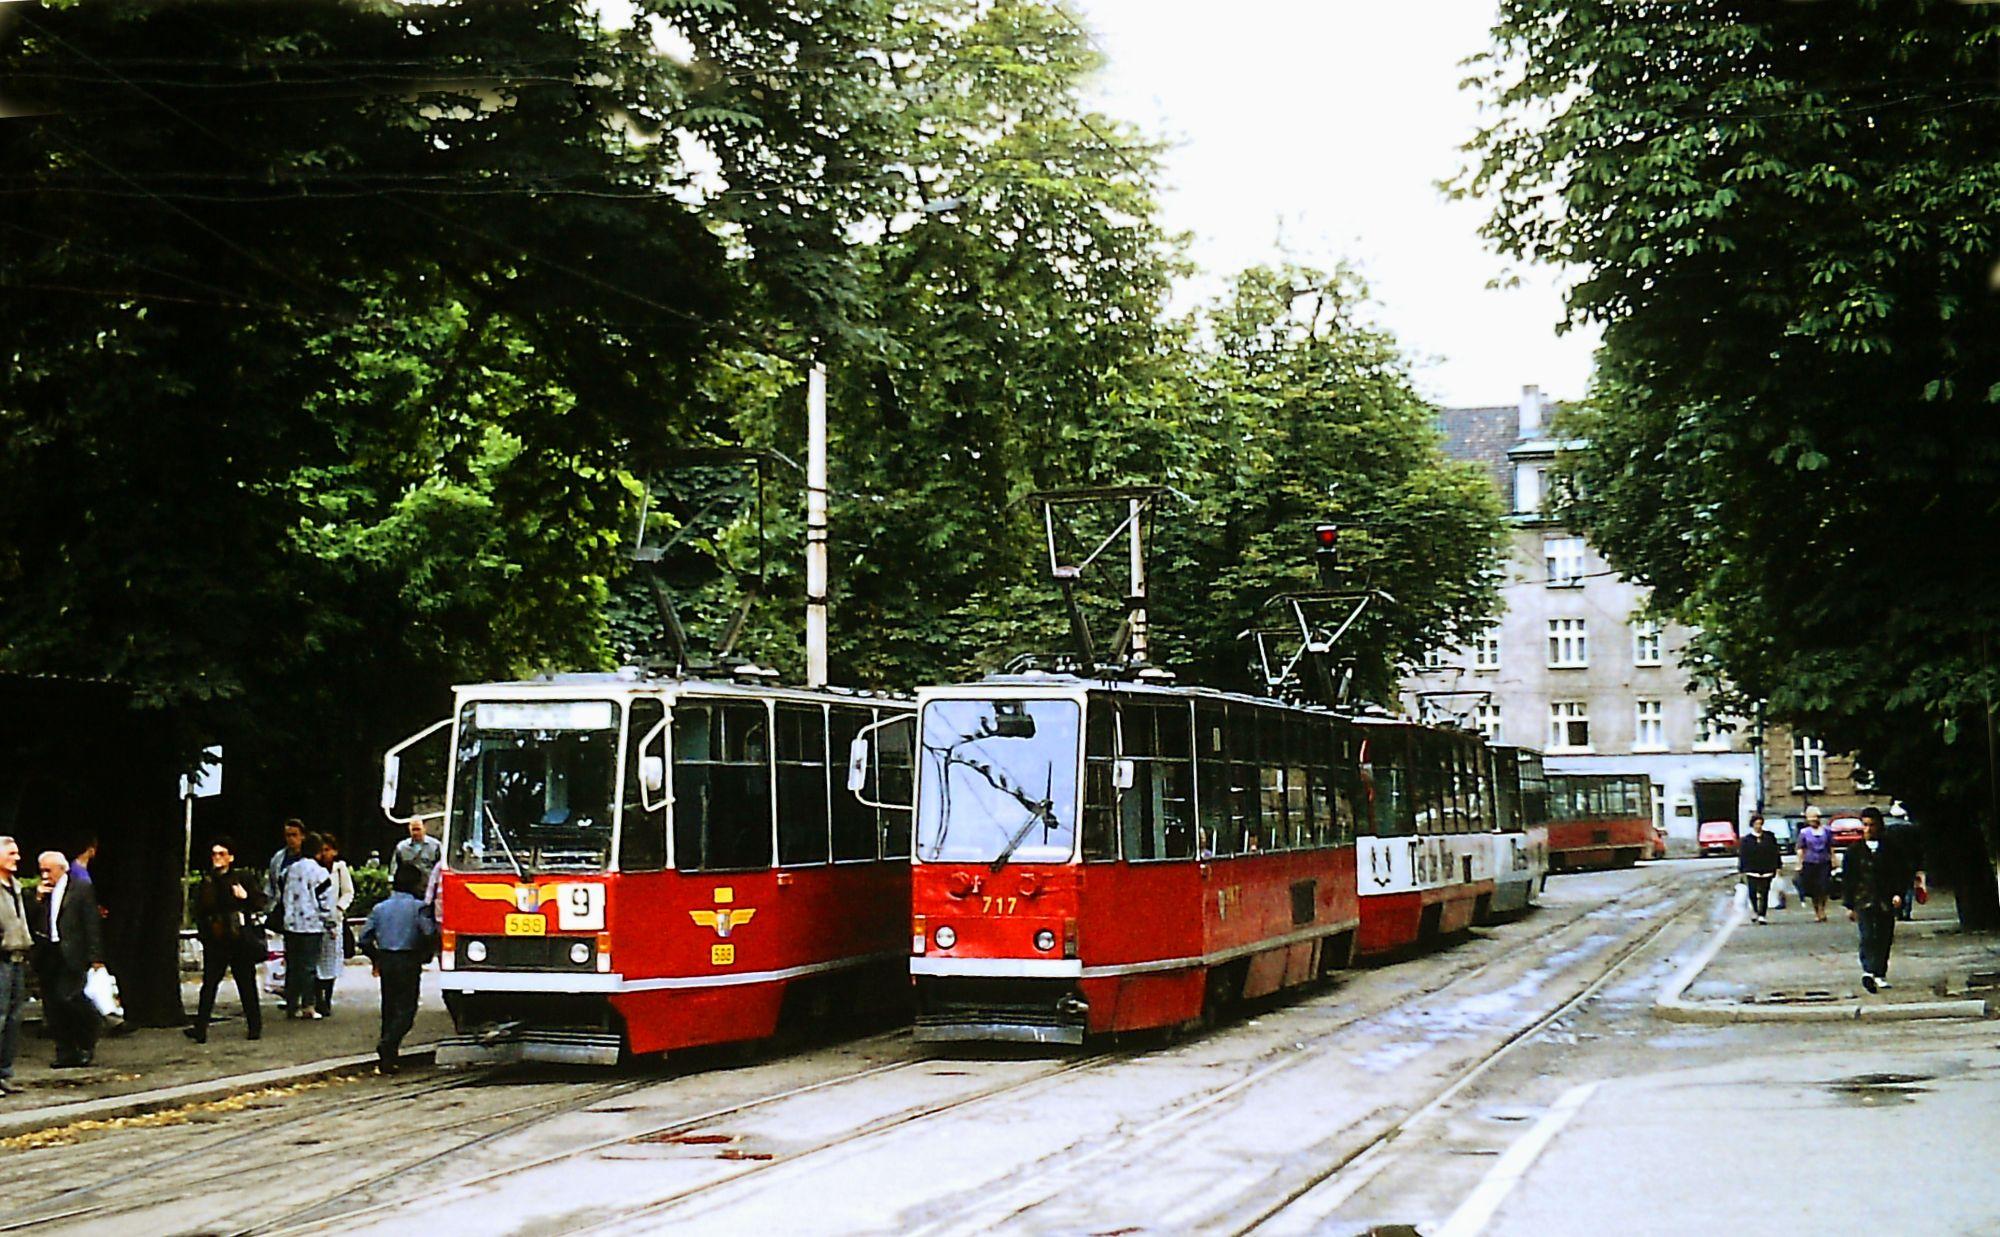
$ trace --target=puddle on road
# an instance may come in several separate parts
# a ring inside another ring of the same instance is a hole
[[[1919,1095],[1928,1093],[1931,1089],[1917,1084],[1935,1081],[1932,1075],[1888,1073],[1867,1073],[1823,1084],[1837,1097],[1855,1106],[1870,1106],[1914,1103]]]

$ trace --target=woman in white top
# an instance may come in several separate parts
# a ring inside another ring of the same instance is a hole
[[[355,900],[355,887],[349,867],[339,856],[338,838],[329,833],[323,835],[320,853],[316,857],[320,865],[331,873],[336,913],[323,935],[318,962],[315,1006],[322,1017],[330,1015],[335,982],[345,961],[344,938],[346,912]]]

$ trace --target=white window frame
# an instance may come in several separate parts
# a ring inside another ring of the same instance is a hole
[[[1723,729],[1722,722],[1726,720],[1726,716],[1715,712],[1711,701],[1704,699],[1698,705],[1693,748],[1702,751],[1730,751],[1733,731]]]
[[[1487,671],[1501,669],[1501,661],[1500,628],[1496,625],[1487,629],[1475,637],[1472,646],[1472,663],[1474,671]]]
[[[1565,753],[1587,753],[1594,750],[1589,731],[1590,721],[1588,700],[1556,700],[1550,702],[1549,751]],[[1569,741],[1575,737],[1573,727],[1580,724],[1583,728],[1583,741],[1580,745]]]
[[[1485,738],[1488,743],[1502,743],[1502,715],[1501,706],[1498,702],[1488,701],[1476,704],[1474,713],[1475,727]]]
[[[1663,752],[1668,750],[1665,735],[1664,701],[1656,698],[1642,698],[1634,701],[1634,717],[1635,723],[1633,749],[1634,753],[1647,752]]]
[[[1582,536],[1566,535],[1545,537],[1543,545],[1543,558],[1545,569],[1545,585],[1550,588],[1579,588],[1583,585],[1586,563],[1586,542]]]
[[[1547,645],[1547,669],[1576,669],[1587,668],[1589,664],[1588,621],[1582,618],[1551,618],[1546,621]]]
[[[1542,513],[1544,503],[1543,466],[1539,464],[1519,463],[1515,465],[1515,476],[1514,513],[1521,515],[1533,515]]]
[[[1663,640],[1663,625],[1656,620],[1637,619],[1632,622],[1633,646],[1633,664],[1638,667],[1657,667],[1662,665]]]
[[[1429,671],[1442,670],[1451,668],[1451,662],[1449,656],[1450,651],[1442,647],[1435,647],[1426,650],[1422,656],[1421,665],[1422,669]]]
[[[1812,735],[1798,734],[1792,738],[1793,793],[1820,792],[1825,791],[1826,759],[1827,752],[1823,742]]]

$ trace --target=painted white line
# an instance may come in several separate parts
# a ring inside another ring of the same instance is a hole
[[[1492,1168],[1474,1191],[1436,1232],[1435,1237],[1476,1237],[1490,1221],[1502,1203],[1557,1134],[1590,1099],[1600,1083],[1578,1085],[1564,1093],[1530,1132],[1515,1143]]]

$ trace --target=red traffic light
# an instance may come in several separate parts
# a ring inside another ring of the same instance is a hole
[[[1336,548],[1339,534],[1339,526],[1331,524],[1323,524],[1316,526],[1314,532],[1315,539],[1319,548],[1323,550],[1330,550]]]

